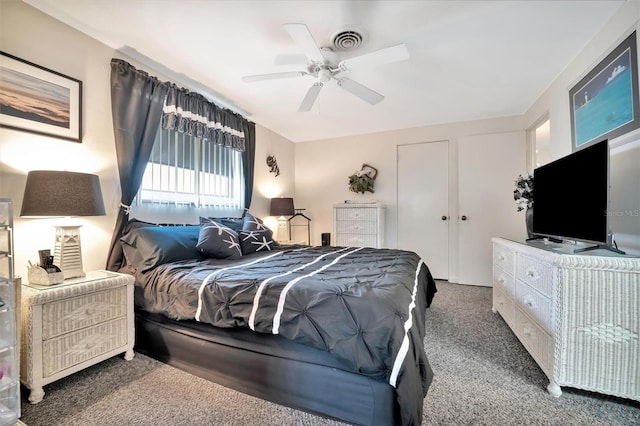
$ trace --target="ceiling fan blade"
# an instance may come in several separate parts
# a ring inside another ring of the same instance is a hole
[[[308,28],[305,24],[295,23],[284,24],[286,30],[294,41],[302,48],[306,56],[311,60],[318,62],[323,62],[324,58],[321,51]]]
[[[341,61],[339,65],[340,69],[345,70],[352,70],[372,67],[388,63],[403,61],[409,59],[409,54],[408,50],[404,44],[397,45],[385,48],[366,54]]]
[[[275,79],[279,79],[283,78],[296,77],[304,76],[308,74],[307,72],[299,71],[293,72],[282,72],[276,73],[264,74],[245,76],[242,77],[242,80],[247,83]]]
[[[337,81],[338,86],[353,94],[358,97],[372,105],[374,105],[380,102],[384,99],[384,96],[365,86],[355,81],[348,78],[338,78]]]
[[[310,111],[318,96],[323,86],[323,82],[316,82],[310,87],[301,104],[297,112],[306,112]]]
[[[277,54],[274,60],[274,65],[306,65],[308,60],[305,54]]]

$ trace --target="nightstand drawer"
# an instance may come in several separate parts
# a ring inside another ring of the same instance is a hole
[[[337,234],[336,239],[336,245],[346,247],[376,247],[377,241],[377,235],[345,234]]]
[[[43,342],[43,377],[48,377],[60,371],[118,348],[127,345],[127,318],[123,317],[118,319],[110,321]]]
[[[119,287],[52,302],[43,305],[42,335],[44,340],[53,338],[60,335],[87,327],[116,318],[126,316],[126,286]]]

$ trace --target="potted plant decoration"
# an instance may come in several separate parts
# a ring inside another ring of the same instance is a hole
[[[534,183],[532,175],[528,174],[527,176],[519,175],[515,182],[516,189],[514,191],[514,199],[517,205],[517,211],[526,210],[525,217],[528,239],[533,237],[532,225],[533,223],[533,199]]]

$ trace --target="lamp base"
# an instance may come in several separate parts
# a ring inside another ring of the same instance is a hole
[[[64,276],[64,280],[72,278],[84,277],[87,275],[83,272],[80,238],[80,225],[70,226],[65,225],[63,226],[56,226],[56,234],[54,250],[54,264],[60,268]]]

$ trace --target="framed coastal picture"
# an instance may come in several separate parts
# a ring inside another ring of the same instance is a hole
[[[640,106],[638,90],[638,68],[635,30],[570,90],[570,103],[572,138],[572,145],[573,151],[577,150],[604,139],[612,139],[640,127]]]
[[[81,143],[82,133],[82,85],[81,81],[13,56],[4,52],[0,52],[0,127],[15,129],[64,139]]]

